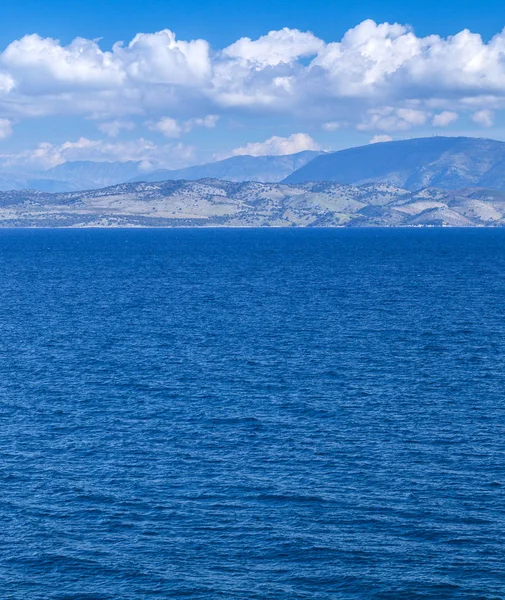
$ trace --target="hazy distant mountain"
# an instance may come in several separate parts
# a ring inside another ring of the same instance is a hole
[[[15,190],[23,189],[28,187],[26,184],[27,179],[23,176],[9,173],[0,173],[0,191]]]
[[[236,156],[221,161],[175,170],[159,170],[149,173],[142,171],[140,162],[96,162],[90,161],[68,162],[35,176],[5,173],[0,173],[0,189],[33,189],[45,192],[63,192],[102,188],[124,182],[183,180],[217,179],[234,182],[248,181],[297,184],[310,181],[318,182],[325,181],[354,185],[370,183],[386,184],[410,191],[431,187],[442,189],[483,188],[505,190],[505,142],[483,139],[459,137],[432,137],[369,145],[330,153],[310,151],[284,156]]]
[[[38,178],[38,185],[34,189],[42,189],[43,182],[49,180],[54,180],[71,186],[72,190],[81,190],[108,186],[124,182],[142,173],[141,163],[133,161],[116,162],[75,161],[73,162],[66,162],[50,169],[44,172],[43,177]]]
[[[323,153],[316,151],[305,151],[293,155],[277,156],[236,156],[221,161],[175,170],[157,170],[148,174],[142,174],[131,179],[131,181],[199,180],[205,178],[213,178],[236,182],[247,181],[270,182],[279,182],[291,173]]]
[[[100,188],[124,182],[141,173],[140,162],[109,162],[78,161],[74,162],[67,162],[37,174],[0,172],[0,190],[24,190],[28,189],[45,192],[66,192]]]
[[[430,186],[446,189],[455,189],[467,187],[487,187],[500,190],[505,190],[505,142],[484,139],[460,137],[432,137],[374,144],[353,148],[319,156],[285,178],[284,182],[294,184],[307,181],[332,181],[345,184],[388,183],[410,190],[417,190]]]
[[[477,189],[453,191],[428,188],[415,192],[385,184],[369,184],[354,186],[328,182],[321,182],[290,185],[280,183],[232,182],[215,180],[128,183],[97,190],[56,194],[22,191],[0,192],[0,227],[179,227],[278,227],[441,226],[505,226],[505,192]]]
[[[196,180],[208,177],[240,182],[248,180],[277,182],[322,153],[314,151],[307,151],[296,154],[284,156],[237,156],[222,161],[176,170],[159,170],[152,172],[146,172],[141,167],[141,163],[133,161],[121,162],[107,162],[81,161],[67,162],[45,171],[36,176],[19,174],[0,173],[0,190],[16,190],[31,189],[44,192],[67,192],[101,188],[125,182],[132,181]]]

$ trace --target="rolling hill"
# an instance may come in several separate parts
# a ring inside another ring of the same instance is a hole
[[[330,182],[294,184],[247,182],[243,183],[209,179],[197,181],[170,181],[155,183],[128,183],[97,190],[56,194],[20,191],[0,192],[0,227],[273,227],[407,227],[430,226],[484,227],[505,226],[505,192],[482,189],[471,189],[452,191],[429,188],[413,192],[387,184],[344,185]]]

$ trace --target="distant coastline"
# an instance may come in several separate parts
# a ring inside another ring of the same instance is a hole
[[[333,182],[312,182],[296,184],[248,182],[233,182],[211,179],[196,181],[145,182],[121,184],[102,189],[62,193],[48,193],[32,191],[18,191],[0,192],[0,228],[154,228],[204,227],[263,228],[318,227],[322,228],[387,227],[499,227],[505,225],[505,191],[477,188],[469,188],[461,190],[447,190],[430,187],[412,191],[387,183],[369,183],[361,185],[345,185]]]

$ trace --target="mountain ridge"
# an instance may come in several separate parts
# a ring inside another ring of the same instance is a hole
[[[230,157],[219,161],[197,165],[175,170],[160,169],[131,179],[129,182],[139,182],[144,181],[148,182],[174,180],[180,179],[189,181],[207,178],[213,178],[236,182],[247,181],[270,182],[279,182],[289,174],[325,152],[307,150],[298,153],[287,155],[265,155],[261,156],[243,155]]]
[[[196,181],[209,178],[235,182],[253,181],[275,183],[298,184],[306,182],[335,182],[350,185],[360,185],[368,183],[393,185],[411,191],[417,191],[427,187],[452,190],[470,187],[505,190],[505,142],[483,138],[437,136],[371,144],[329,153],[317,151],[308,151],[282,156],[236,156],[211,163],[191,166],[183,169],[146,171],[146,165],[140,161],[110,162],[84,161],[70,161],[34,175],[7,173],[0,174],[0,189],[31,189],[55,193],[104,188],[126,182],[155,182],[171,180]]]
[[[218,161],[172,170],[163,169],[149,170],[142,161],[69,161],[35,174],[0,172],[0,190],[6,191],[13,190],[32,189],[45,192],[67,192],[101,188],[126,182],[157,181],[175,180],[179,179],[194,180],[211,177],[238,182],[252,180],[277,182],[322,153],[308,150],[288,155],[270,155],[260,156],[240,155]]]
[[[467,187],[489,187],[495,189],[505,189],[505,142],[483,138],[435,136],[431,137],[385,142],[351,148],[319,156],[285,178],[282,183],[296,184],[308,181],[330,181],[353,185],[359,185],[365,183],[390,183],[414,191],[430,186],[446,189],[457,189]]]

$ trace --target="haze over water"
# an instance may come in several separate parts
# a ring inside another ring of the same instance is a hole
[[[503,544],[505,493],[504,441],[505,427],[505,231],[501,230],[24,230],[0,231],[0,464],[1,468],[0,597],[12,599],[133,599],[177,597],[239,599],[432,598],[498,599],[505,597]]]

